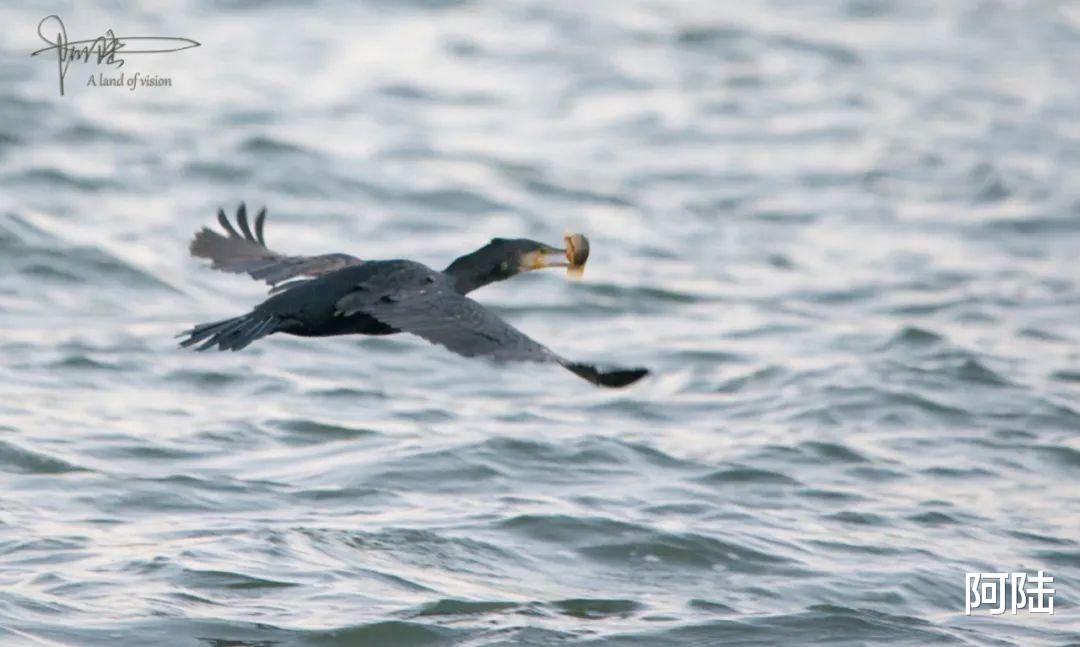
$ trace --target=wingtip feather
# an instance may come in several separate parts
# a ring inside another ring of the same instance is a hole
[[[238,209],[236,219],[244,238],[249,241],[255,242],[256,240],[249,226],[245,204],[242,202]]]
[[[226,231],[230,236],[239,237],[239,235],[227,217],[223,209],[219,208],[218,213],[218,219],[219,223]]]
[[[267,213],[266,207],[264,206],[257,215],[255,219],[255,233],[257,242],[265,247],[266,245],[264,234],[264,225]]]
[[[583,378],[596,385],[612,388],[620,388],[634,383],[649,374],[649,370],[644,368],[626,369],[619,369],[608,371],[602,371],[591,365],[579,363],[567,363],[566,368]]]

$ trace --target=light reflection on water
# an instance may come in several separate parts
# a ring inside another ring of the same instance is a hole
[[[1080,525],[1072,483],[1078,470],[1077,242],[1077,15],[1059,3],[940,3],[879,0],[817,3],[749,2],[730,7],[688,2],[313,4],[66,7],[61,12],[73,39],[105,31],[195,37],[203,48],[128,64],[174,78],[171,89],[125,91],[84,87],[89,68],[73,64],[62,100],[51,64],[31,58],[39,9],[2,8],[5,94],[0,95],[0,473],[0,635],[78,644],[215,642],[350,644],[620,642],[626,644],[854,642],[1059,644],[1078,637],[1073,605]],[[559,370],[464,361],[413,339],[267,339],[239,354],[197,355],[176,351],[171,335],[195,322],[223,318],[263,298],[259,285],[210,271],[185,255],[191,233],[240,200],[269,205],[268,242],[288,252],[412,258],[438,266],[497,235],[558,240],[564,230],[586,231],[594,248],[584,282],[532,275],[483,289],[476,297],[566,356],[655,369],[649,381],[625,391],[592,390]],[[1040,568],[1059,580],[1055,617],[964,618],[962,573]]]

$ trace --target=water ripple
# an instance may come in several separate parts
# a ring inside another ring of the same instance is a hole
[[[39,57],[10,56],[0,75],[0,453],[0,643],[99,645],[999,644],[1060,645],[1078,642],[1069,583],[1080,579],[1073,487],[1080,465],[1078,224],[1075,61],[1080,59],[1075,12],[1002,2],[954,3],[890,0],[719,3],[418,0],[402,3],[195,1],[195,12],[156,12],[119,0],[66,20],[73,34],[85,20],[134,33],[185,34],[204,46],[153,60],[174,87],[114,93],[82,85],[92,65],[73,61],[64,98]],[[463,359],[408,337],[312,339],[274,335],[237,354],[180,353],[171,335],[193,323],[239,314],[265,298],[265,286],[215,272],[186,255],[191,234],[240,200],[269,207],[268,241],[286,255],[338,251],[441,265],[494,236],[556,241],[563,230],[585,232],[594,247],[584,278],[537,271],[474,293],[501,317],[568,357],[652,368],[653,376],[628,390],[598,390],[562,370]],[[1059,584],[1057,615],[963,616],[963,573],[1045,569]],[[12,44],[32,36],[36,9],[0,8]]]

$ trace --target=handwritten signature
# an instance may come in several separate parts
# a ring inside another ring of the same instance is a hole
[[[59,16],[50,14],[40,21],[37,30],[39,37],[51,46],[32,52],[31,56],[53,51],[57,54],[60,94],[64,96],[64,81],[70,62],[80,60],[89,63],[93,55],[98,65],[110,65],[119,68],[124,65],[125,60],[117,55],[122,51],[123,55],[140,54],[150,54],[174,52],[201,46],[199,42],[187,38],[173,37],[141,36],[117,37],[111,28],[102,36],[89,40],[69,41],[65,27]],[[132,41],[139,41],[143,49],[131,49]],[[54,37],[46,36],[46,33],[55,33]]]

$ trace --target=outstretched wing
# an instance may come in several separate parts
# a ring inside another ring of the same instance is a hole
[[[444,276],[416,263],[405,262],[392,265],[361,283],[337,302],[336,310],[342,317],[363,312],[397,329],[414,334],[466,357],[485,356],[507,361],[558,361],[558,357],[551,351],[512,326],[478,303],[456,292]]]
[[[514,327],[475,301],[456,292],[444,276],[418,264],[402,263],[365,281],[337,302],[336,311],[341,316],[365,313],[396,329],[414,334],[466,357],[486,356],[499,360],[557,363],[595,384],[606,386],[625,386],[648,374],[644,369],[601,371],[590,365],[568,361]]]
[[[191,255],[212,260],[211,268],[233,273],[245,273],[274,287],[271,293],[294,286],[295,282],[281,283],[299,277],[317,277],[362,262],[362,260],[347,254],[336,253],[313,256],[289,256],[269,249],[266,245],[263,230],[267,210],[262,208],[255,218],[254,233],[249,225],[245,205],[241,202],[236,215],[236,220],[240,232],[230,223],[223,210],[218,210],[218,220],[228,236],[224,236],[206,227],[196,234],[189,247]]]

